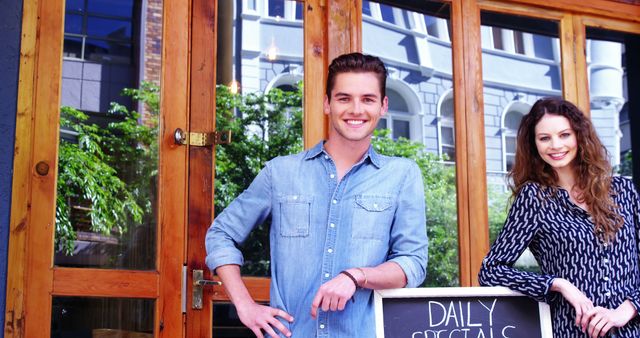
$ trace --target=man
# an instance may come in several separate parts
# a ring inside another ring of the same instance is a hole
[[[420,170],[414,162],[406,159],[378,155],[371,146],[371,136],[379,120],[387,111],[388,99],[385,94],[387,70],[377,57],[353,53],[335,58],[329,68],[324,109],[330,120],[328,139],[299,154],[275,158],[269,162],[248,188],[217,217],[206,235],[207,265],[219,275],[241,319],[257,336],[310,338],[315,337],[350,338],[375,336],[372,290],[419,286],[425,278],[427,258],[424,194]],[[243,259],[237,246],[244,241],[255,226],[261,224],[269,216],[272,220],[270,232],[271,274],[270,306],[255,304],[241,278],[240,269]]]

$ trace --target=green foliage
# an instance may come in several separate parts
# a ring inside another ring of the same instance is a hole
[[[243,95],[230,93],[228,87],[220,85],[216,90],[216,125],[218,130],[231,130],[233,143],[216,148],[215,213],[219,214],[231,201],[247,188],[253,179],[264,166],[267,161],[277,156],[296,153],[302,151],[302,86],[298,85],[298,92],[285,92],[277,88],[271,89],[267,94],[255,93]],[[242,269],[244,274],[263,276],[269,275],[269,223],[260,226],[252,232],[244,247],[245,263]]]
[[[494,242],[503,226],[507,216],[511,192],[502,190],[502,187],[498,187],[494,185],[489,185],[488,190],[488,209],[490,244]]]
[[[89,121],[89,117],[82,112],[70,107],[61,107],[61,127],[76,134],[76,140],[61,138],[59,149],[59,170],[57,183],[56,226],[56,246],[66,254],[72,254],[78,226],[74,220],[72,208],[79,208],[87,212],[89,231],[101,233],[105,235],[124,234],[130,226],[140,224],[145,216],[152,213],[152,203],[154,199],[150,194],[157,171],[157,140],[158,87],[150,83],[143,83],[141,89],[127,89],[123,94],[149,104],[151,115],[146,117],[145,123],[140,123],[140,114],[116,103],[112,103],[109,113],[115,118],[115,122],[109,123],[105,128]]]
[[[633,176],[632,150],[628,150],[622,157],[620,165],[616,168],[619,175],[624,176],[629,176],[629,177]]]
[[[409,158],[415,161],[421,169],[425,193],[425,202],[427,210],[427,221],[426,226],[429,239],[429,262],[427,270],[427,277],[423,286],[459,286],[458,265],[458,250],[455,167],[444,163],[440,157],[434,154],[426,152],[422,144],[402,138],[394,141],[389,136],[389,130],[376,130],[372,142],[374,147],[379,153],[391,156],[399,156]]]

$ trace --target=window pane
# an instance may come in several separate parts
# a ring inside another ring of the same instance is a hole
[[[131,41],[131,30],[132,25],[130,21],[116,20],[107,19],[95,17],[88,17],[87,30],[87,35],[94,37],[97,37]]]
[[[130,43],[125,43],[91,39],[87,39],[85,45],[85,51],[84,56],[86,60],[104,63],[113,63],[130,64],[132,60],[132,47]]]
[[[303,19],[303,15],[304,3],[302,2],[296,2],[295,5],[296,10],[295,19],[297,20],[301,20]]]
[[[269,5],[268,10],[268,15],[272,17],[278,17],[282,18],[284,17],[285,5],[285,0],[268,0]]]
[[[453,147],[447,146],[443,146],[442,148],[443,150],[444,160],[451,162],[455,161],[455,148]]]
[[[484,112],[488,202],[490,239],[492,243],[505,222],[508,209],[510,191],[507,186],[505,169],[511,169],[515,151],[515,134],[522,117],[520,109],[514,111],[509,107],[518,107],[528,113],[528,108],[539,98],[551,95],[562,96],[560,60],[558,33],[558,22],[528,17],[488,12],[481,12],[481,25],[492,31],[493,35],[483,34],[482,39],[493,39],[495,47],[504,51],[496,52],[484,40],[482,53],[484,88]],[[525,42],[523,49],[532,51],[528,58],[521,58],[517,52],[516,41],[520,35],[533,37]],[[502,120],[510,135],[503,136]]]
[[[453,145],[455,144],[454,139],[454,129],[450,127],[443,127],[441,128],[442,134],[442,143],[448,145]]]
[[[617,174],[632,177],[637,186],[640,181],[640,173],[639,156],[632,153],[633,148],[640,149],[639,135],[636,131],[640,128],[640,103],[638,99],[640,75],[640,35],[613,31],[591,27],[587,27],[587,58],[589,74],[589,92],[591,116],[592,122],[600,139],[609,152],[611,164]]]
[[[363,11],[363,15],[371,16],[372,15],[371,10],[371,6],[369,1],[365,0],[363,0],[362,7]]]
[[[81,15],[67,14],[65,17],[65,33],[80,34],[82,34],[82,21],[83,17]]]
[[[109,16],[116,16],[128,18],[131,18],[133,13],[133,0],[88,0],[88,11],[92,14],[97,14]]]
[[[403,137],[407,139],[410,139],[410,125],[409,121],[399,120],[393,120],[393,138],[396,139]]]
[[[395,24],[395,20],[392,7],[384,4],[379,4],[380,8],[382,17],[382,20],[389,23]]]
[[[509,154],[515,154],[516,150],[516,138],[511,136],[506,136],[505,138],[506,152]]]
[[[523,115],[517,112],[511,111],[506,114],[505,119],[505,127],[511,131],[517,132],[518,129],[523,116]]]
[[[383,118],[381,118],[378,122],[376,129],[387,129],[387,120]]]
[[[154,301],[147,299],[107,298],[57,297],[53,297],[52,309],[51,332],[51,338],[65,337],[110,338],[134,337],[139,338],[153,338],[154,314]]]
[[[139,57],[133,63],[131,42],[115,42],[98,39],[83,39],[65,36],[63,56],[71,57],[63,59],[61,101],[61,131],[58,173],[54,262],[55,266],[118,269],[156,270],[156,214],[158,163],[157,143],[159,111],[159,90],[161,71],[162,2],[158,1],[146,8],[145,21],[135,24],[144,27],[135,39],[144,41],[135,52]],[[113,32],[123,28],[123,20],[103,20],[103,32]],[[136,101],[131,97],[135,93],[123,94],[125,88],[138,89],[143,100]],[[104,6],[108,3],[119,8],[125,1],[107,2],[89,2],[93,6]],[[127,22],[126,27],[132,27],[134,22]]]
[[[235,306],[231,303],[213,302],[213,332],[212,336],[218,338],[254,338],[255,334],[242,323],[239,318]],[[264,305],[269,305],[266,303],[261,303]]]
[[[217,61],[216,122],[217,128],[233,130],[234,142],[224,147],[216,147],[215,214],[219,215],[233,199],[246,189],[267,161],[277,156],[297,153],[303,149],[302,130],[302,87],[297,85],[303,80],[304,59],[303,46],[303,21],[289,21],[263,20],[267,16],[259,17],[249,16],[236,20],[235,12],[244,10],[235,6],[243,3],[235,0],[228,6],[223,6],[218,1],[219,17],[228,19],[217,22],[219,35]],[[269,220],[252,231],[241,248],[245,261],[242,270],[243,275],[258,276],[270,276],[269,226]],[[298,4],[294,1],[269,1],[269,16],[284,16],[284,8],[292,8]],[[263,51],[256,55],[255,50]]]
[[[67,0],[65,3],[65,7],[66,11],[84,11],[84,0]]]
[[[387,93],[391,109],[388,114],[393,133],[392,139],[402,135],[411,135],[411,142],[418,144],[420,151],[425,157],[423,162],[422,155],[411,155],[423,164],[433,168],[425,171],[424,181],[429,182],[425,188],[425,200],[427,208],[427,222],[426,226],[429,238],[429,260],[438,264],[429,264],[425,286],[459,286],[458,238],[455,165],[451,162],[455,157],[453,133],[453,106],[439,107],[441,102],[453,99],[452,48],[448,41],[413,34],[393,20],[393,12],[398,17],[431,16],[434,23],[445,27],[450,11],[450,3],[435,1],[421,1],[414,10],[407,10],[408,1],[397,1],[385,1],[380,6],[385,24],[368,16],[368,3],[363,2],[362,45],[364,53],[380,57],[384,60],[393,60],[388,66],[391,74],[387,80]],[[448,140],[443,140],[440,129],[442,120],[447,120]],[[448,155],[446,163],[440,155]],[[433,71],[428,77],[425,70]],[[417,45],[424,49],[419,53]],[[443,113],[451,118],[440,117]]]
[[[63,57],[75,58],[79,58],[78,59],[82,58],[82,38],[65,36],[64,41]]]

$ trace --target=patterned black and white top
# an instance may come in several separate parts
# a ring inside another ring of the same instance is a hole
[[[487,286],[504,286],[530,296],[537,300],[550,304],[554,337],[561,338],[586,337],[575,324],[575,311],[560,293],[549,291],[554,277],[561,277],[571,282],[591,299],[594,305],[614,309],[628,298],[640,311],[640,273],[639,262],[640,198],[631,181],[620,177],[613,177],[611,190],[615,193],[614,200],[620,207],[619,211],[624,219],[624,226],[617,233],[614,241],[604,245],[594,234],[594,225],[588,213],[570,201],[568,191],[558,188],[554,195],[552,189],[529,182],[519,193],[510,209],[505,225],[483,262],[479,277],[480,284]],[[527,245],[540,265],[541,274],[522,271],[512,267]],[[617,331],[617,337],[640,337],[640,320],[638,316]]]

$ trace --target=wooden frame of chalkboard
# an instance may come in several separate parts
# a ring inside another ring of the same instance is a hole
[[[482,338],[536,337],[545,338],[553,338],[552,332],[549,305],[538,302],[527,296],[503,287],[460,287],[456,288],[411,288],[380,290],[374,291],[376,338]]]

